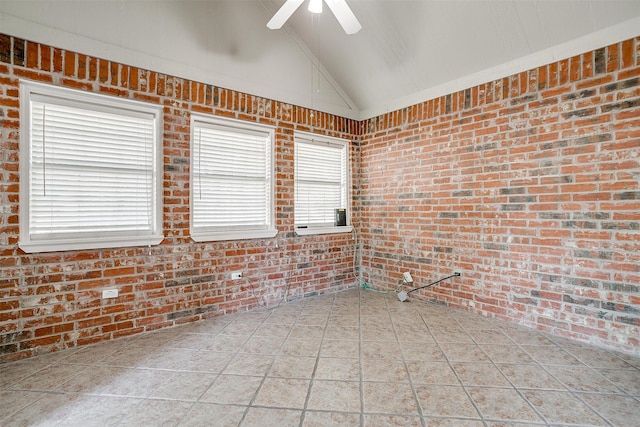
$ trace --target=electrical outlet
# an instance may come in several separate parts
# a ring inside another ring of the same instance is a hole
[[[119,294],[119,290],[117,289],[104,289],[106,290],[102,290],[102,297],[103,299],[112,298],[117,298]]]
[[[409,272],[405,272],[404,274],[403,272],[403,278],[406,283],[412,283],[413,281],[413,279],[410,273]]]
[[[231,275],[231,279],[234,280],[238,280],[242,279],[243,275],[243,273],[241,272],[232,272]]]

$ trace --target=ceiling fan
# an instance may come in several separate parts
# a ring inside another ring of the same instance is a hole
[[[347,4],[345,0],[313,0],[309,0],[309,10],[314,13],[321,13],[323,1],[324,1],[332,12],[344,30],[348,34],[355,34],[361,29],[361,25]],[[284,24],[305,0],[286,0],[282,6],[275,14],[267,24],[267,27],[271,29],[280,29]]]

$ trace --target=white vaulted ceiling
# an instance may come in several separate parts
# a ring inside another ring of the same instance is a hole
[[[307,11],[306,0],[281,30],[269,30],[265,25],[285,0],[0,0],[0,32],[127,64],[320,110],[355,119],[363,119],[640,35],[640,0],[621,1],[611,0],[485,0],[465,1],[447,0],[347,0],[363,28],[356,35],[346,35],[326,6],[322,15],[314,15]]]

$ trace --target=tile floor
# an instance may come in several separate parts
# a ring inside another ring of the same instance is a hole
[[[382,295],[359,288],[340,293],[284,304],[277,307],[236,314],[92,346],[55,353],[0,366],[0,425],[5,426],[239,426],[484,426],[523,425],[640,426],[640,359],[556,338],[499,321],[490,320],[457,310],[416,301],[400,303],[394,295]]]

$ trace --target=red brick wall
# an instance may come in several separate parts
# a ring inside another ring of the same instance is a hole
[[[371,287],[395,288],[403,271],[411,271],[417,286],[459,270],[463,276],[411,295],[615,349],[640,355],[640,39],[631,40],[360,122],[183,79],[0,35],[0,282],[0,362],[121,336],[275,302],[285,293],[291,298],[340,289],[356,284],[352,235],[297,237],[293,234],[293,129],[363,140],[352,148],[354,176],[354,222],[358,226],[364,278]],[[166,240],[158,247],[52,253],[27,255],[17,249],[19,202],[19,114],[18,81],[21,77],[164,105],[164,224]],[[188,237],[189,114],[192,110],[277,125],[276,215],[280,234],[274,239],[194,244]],[[121,296],[115,300],[100,300],[100,289],[118,286]],[[229,281],[230,271],[243,270],[246,281]]]
[[[293,232],[293,130],[302,130],[351,139],[358,131],[358,122],[270,100],[50,47],[0,34],[0,145],[2,149],[0,174],[0,362],[140,332],[277,302],[286,294],[289,299],[341,289],[357,283],[353,268],[354,252],[352,234],[298,237]],[[164,242],[157,247],[33,254],[26,254],[17,247],[19,232],[19,79],[28,79],[164,105]],[[276,126],[276,218],[279,235],[273,239],[203,243],[191,242],[189,235],[189,120],[192,111],[226,116]],[[120,295],[116,300],[101,300],[100,291],[108,287],[119,287]],[[230,271],[243,271],[245,280],[230,281]]]
[[[398,285],[403,271],[409,271],[421,286],[458,270],[463,275],[410,296],[436,301],[579,340],[640,355],[640,37],[367,120],[363,123],[358,200],[365,282],[374,287],[390,289]]]

